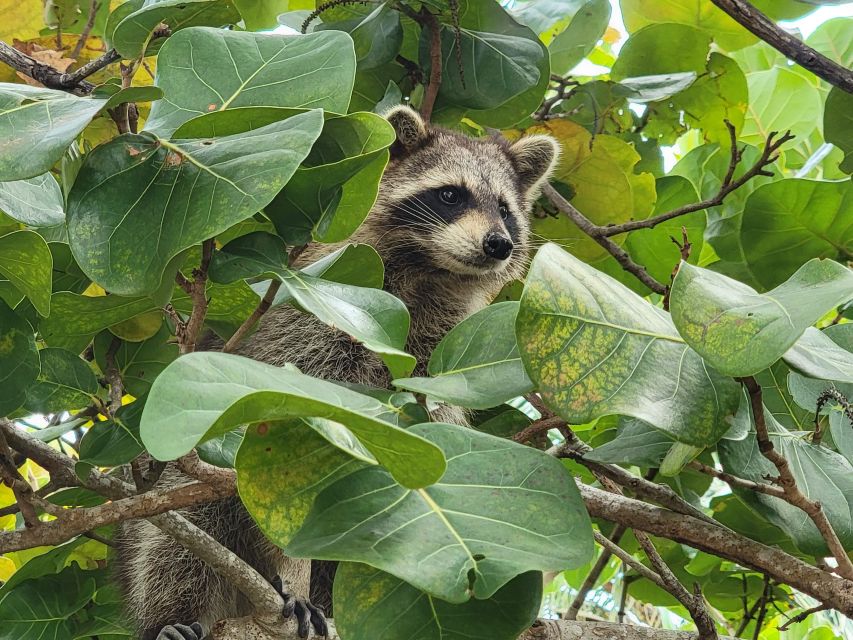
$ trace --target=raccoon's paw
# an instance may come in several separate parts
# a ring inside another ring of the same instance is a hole
[[[166,626],[161,629],[155,640],[202,640],[204,633],[202,628],[197,621],[189,626],[180,624]]]
[[[289,593],[284,589],[281,577],[276,575],[271,582],[272,585],[284,600],[283,617],[288,618],[295,614],[297,619],[298,627],[298,634],[300,638],[308,638],[309,628],[313,628],[315,635],[323,637],[328,636],[328,627],[323,610],[313,604],[306,598],[298,598]]]

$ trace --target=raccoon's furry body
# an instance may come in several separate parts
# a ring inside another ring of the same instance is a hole
[[[552,139],[542,136],[523,138],[513,145],[497,138],[477,140],[439,129],[427,130],[415,111],[399,107],[387,115],[397,133],[391,161],[382,180],[378,199],[364,224],[349,241],[371,244],[385,263],[385,288],[405,302],[412,317],[407,349],[418,359],[415,375],[425,375],[425,366],[434,347],[449,329],[470,314],[488,304],[504,283],[522,275],[527,254],[529,207],[558,152]],[[153,640],[164,625],[199,622],[206,632],[217,619],[247,615],[251,610],[235,588],[146,520],[124,524],[119,535],[119,572],[130,613],[139,624],[145,640]],[[391,379],[381,360],[350,337],[289,306],[283,305],[268,310],[257,331],[242,344],[237,353],[274,365],[293,364],[308,375],[387,388]],[[237,498],[233,498],[181,512],[250,563],[269,579],[279,574],[295,595],[308,596],[311,561],[288,558],[263,537]],[[338,247],[310,245],[296,264],[307,265]],[[434,419],[464,423],[462,410],[444,406]],[[181,482],[179,475],[170,469],[162,482]],[[218,348],[212,342],[203,348]]]

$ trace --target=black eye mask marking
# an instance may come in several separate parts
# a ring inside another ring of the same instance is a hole
[[[464,216],[475,204],[470,192],[463,187],[449,185],[436,189],[425,190],[396,204],[394,208],[394,221],[400,224],[419,223],[430,223],[435,224],[450,223]]]

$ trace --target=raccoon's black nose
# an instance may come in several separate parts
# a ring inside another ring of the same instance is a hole
[[[483,241],[483,249],[486,255],[499,260],[504,260],[508,258],[512,252],[513,248],[513,244],[511,240],[502,234],[494,232],[489,232],[485,237]]]

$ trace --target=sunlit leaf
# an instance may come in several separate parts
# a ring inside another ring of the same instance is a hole
[[[28,387],[25,406],[30,411],[38,413],[54,413],[72,409],[80,409],[90,405],[99,388],[96,377],[88,363],[74,353],[59,348],[47,348],[40,351],[41,370],[35,383]]]
[[[33,227],[46,227],[61,224],[65,219],[63,195],[58,183],[51,173],[46,173],[39,176],[27,179],[8,182],[0,182],[0,209],[13,219]]]
[[[35,232],[24,230],[0,236],[0,275],[6,279],[30,300],[41,316],[49,316],[50,306],[52,269],[53,263],[51,253],[46,242]]]
[[[8,415],[23,405],[27,391],[35,381],[40,369],[39,356],[36,346],[34,332],[28,323],[11,309],[4,301],[0,299],[0,415]]]
[[[599,416],[621,414],[639,418],[666,432],[678,441],[698,446],[711,444],[725,433],[738,404],[740,391],[733,379],[721,375],[705,363],[680,337],[668,315],[609,277],[550,244],[540,249],[533,261],[522,298],[516,326],[520,349],[526,370],[549,405],[571,423],[586,423]]]

